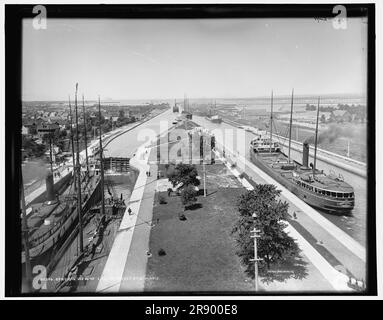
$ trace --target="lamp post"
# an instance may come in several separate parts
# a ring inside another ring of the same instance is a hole
[[[263,260],[258,258],[257,247],[257,238],[261,237],[260,236],[259,234],[260,230],[255,228],[255,220],[257,216],[254,212],[252,216],[254,219],[254,226],[253,230],[250,231],[251,233],[250,237],[254,239],[254,258],[249,260],[252,262],[254,262],[254,278],[255,290],[257,293],[258,289],[258,261],[259,261]]]

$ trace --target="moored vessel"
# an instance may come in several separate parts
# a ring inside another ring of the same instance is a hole
[[[271,106],[270,129],[270,137],[259,135],[251,141],[250,158],[252,162],[302,200],[308,204],[318,209],[332,213],[344,214],[350,213],[354,207],[355,203],[355,196],[353,187],[347,183],[341,175],[336,176],[332,173],[328,175],[316,168],[316,159],[318,128],[319,106],[319,100],[318,98],[317,117],[317,123],[315,137],[314,163],[309,165],[309,142],[303,143],[302,158],[302,163],[291,159],[290,155],[291,141],[291,123],[293,103],[293,97],[292,95],[290,123],[289,147],[287,156],[282,150],[281,145],[272,139],[272,108]]]

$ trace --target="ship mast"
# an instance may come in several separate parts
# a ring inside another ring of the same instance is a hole
[[[86,124],[87,126],[86,119],[85,108],[84,99],[84,95],[82,95],[83,110],[83,114],[84,120],[83,118],[84,126],[84,137],[85,147],[86,163],[87,173],[89,176],[89,166],[88,157],[87,140],[87,133]]]
[[[313,176],[315,175],[316,165],[317,146],[318,138],[318,127],[319,113],[320,97],[318,97],[317,115],[316,123],[315,140],[314,158],[313,172]]]
[[[53,134],[50,130],[49,133],[49,142],[50,150],[49,148],[50,152],[50,164],[51,172],[53,175],[53,159],[52,144],[52,136]]]
[[[75,164],[75,156],[74,147],[73,130],[73,122],[72,111],[71,107],[70,96],[69,97],[68,96],[69,100],[70,120],[70,127],[71,143],[73,168],[74,186],[74,190],[76,190],[76,181]]]
[[[78,83],[76,83],[75,100],[75,106],[76,128],[76,148],[77,146],[76,155],[77,160],[76,162],[77,180],[78,184],[77,193],[77,208],[79,223],[79,237],[80,253],[83,253],[83,240],[82,219],[82,210],[81,197],[81,170],[79,156],[79,140],[78,119],[77,97],[78,85]]]
[[[105,213],[104,207],[105,208],[104,188],[104,177],[103,158],[102,138],[101,125],[101,113],[100,100],[100,96],[98,97],[99,107],[99,142],[100,148],[99,146],[100,152],[100,163],[101,183],[101,213],[103,217]]]
[[[270,154],[272,151],[272,133],[273,117],[273,92],[272,90],[271,97],[271,105],[270,122]]]
[[[21,167],[20,170],[20,195],[22,214],[22,227],[23,243],[25,256],[26,278],[27,284],[27,288],[28,292],[32,292],[32,272],[30,259],[29,252],[28,229],[27,224],[25,199],[22,172]]]
[[[288,157],[288,162],[290,163],[291,146],[291,142],[292,126],[292,120],[293,108],[293,104],[294,88],[292,91],[291,105],[290,118],[289,135],[289,140]]]

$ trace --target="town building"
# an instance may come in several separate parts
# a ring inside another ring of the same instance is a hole
[[[59,132],[60,128],[59,124],[57,123],[43,123],[37,126],[37,132],[40,137],[42,137],[45,135],[50,134],[54,134]]]

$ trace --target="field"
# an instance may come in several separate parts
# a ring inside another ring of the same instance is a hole
[[[367,162],[367,123],[333,123],[324,126],[320,125],[318,130],[320,138],[318,144],[319,148],[336,153],[340,155],[347,156],[349,151],[349,157],[362,162]],[[309,138],[311,139],[310,144],[314,145],[315,129],[293,124],[292,129],[292,139],[298,141],[302,142]],[[231,118],[233,120],[243,124],[256,127],[263,130],[269,130],[269,120],[267,119],[260,120],[255,117],[248,116],[246,120]],[[289,131],[289,123],[274,120],[273,132],[283,136],[288,137]]]
[[[211,190],[206,198],[199,196],[198,205],[195,209],[184,212],[178,195],[167,198],[166,192],[162,193],[167,199],[167,204],[155,204],[153,216],[154,221],[160,220],[152,230],[150,238],[150,250],[153,256],[149,260],[147,268],[147,279],[145,283],[145,291],[252,291],[253,287],[251,279],[246,276],[238,258],[235,253],[235,243],[230,233],[237,214],[234,207],[236,198],[243,190],[238,188],[226,188],[228,189]],[[178,213],[184,213],[187,220],[182,222],[178,217]],[[166,255],[161,256],[157,253],[161,249],[165,250]]]

